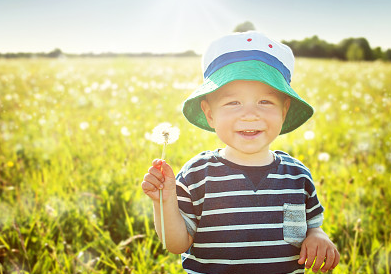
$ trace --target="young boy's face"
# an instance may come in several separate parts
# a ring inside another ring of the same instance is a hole
[[[233,159],[253,160],[261,159],[269,154],[269,144],[280,134],[284,120],[289,108],[290,102],[289,97],[277,91],[271,87],[263,83],[256,81],[252,81],[236,80],[225,85],[218,90],[206,96],[206,100],[201,101],[201,106],[204,113],[210,126],[215,129],[217,135],[226,145],[226,155],[229,153]]]

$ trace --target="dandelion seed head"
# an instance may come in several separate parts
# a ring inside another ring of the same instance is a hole
[[[158,144],[171,144],[178,140],[180,132],[179,128],[175,127],[173,127],[170,123],[166,122],[160,124],[154,128],[151,135],[149,136],[150,140]]]
[[[321,152],[320,154],[319,152],[318,159],[319,161],[328,162],[330,159],[330,155],[326,152]]]
[[[121,129],[121,134],[125,136],[130,136],[130,133],[127,127],[123,126]]]
[[[137,104],[139,102],[139,98],[136,96],[132,96],[131,98],[131,102],[135,104]]]
[[[312,131],[306,131],[304,134],[304,139],[309,140],[311,140],[315,138],[315,133]]]
[[[84,122],[80,123],[79,127],[80,125],[80,129],[85,130],[89,127],[89,123],[87,122]]]

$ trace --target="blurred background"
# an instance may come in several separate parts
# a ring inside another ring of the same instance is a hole
[[[0,273],[183,273],[179,256],[164,251],[154,231],[151,201],[142,192],[140,184],[153,159],[161,156],[162,148],[147,138],[155,126],[162,122],[168,122],[180,129],[180,139],[166,148],[167,159],[176,173],[195,154],[223,146],[214,134],[202,131],[187,122],[181,112],[182,102],[202,82],[201,55],[210,41],[228,33],[256,30],[290,46],[297,58],[291,86],[316,109],[314,116],[300,128],[277,139],[272,148],[285,151],[302,161],[311,170],[320,201],[325,208],[324,229],[339,249],[342,261],[332,273],[391,273],[391,229],[388,223],[391,205],[390,177],[391,173],[391,127],[389,122],[391,103],[391,38],[389,34],[391,1],[318,1],[188,0],[102,1],[0,0]]]

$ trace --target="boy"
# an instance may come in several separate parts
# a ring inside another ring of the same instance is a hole
[[[324,261],[323,272],[335,268],[339,261],[339,254],[335,246],[320,227],[323,220],[323,208],[319,203],[309,170],[300,162],[282,151],[270,151],[269,146],[277,136],[294,130],[311,117],[314,110],[289,86],[293,70],[294,58],[290,48],[257,32],[248,32],[226,36],[213,42],[204,55],[204,83],[184,102],[183,113],[190,122],[203,129],[216,132],[217,136],[226,144],[226,148],[202,152],[185,164],[176,178],[170,166],[164,161],[155,159],[142,184],[143,191],[153,200],[156,231],[161,239],[159,189],[163,189],[166,243],[168,251],[182,254],[183,267],[187,273],[304,273],[304,262],[308,269],[314,262],[313,271],[317,272]]]

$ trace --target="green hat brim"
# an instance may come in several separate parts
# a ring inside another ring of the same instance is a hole
[[[312,107],[301,98],[291,87],[285,80],[281,73],[273,67],[261,61],[251,60],[232,63],[221,68],[212,74],[209,78],[205,79],[204,83],[185,100],[183,107],[183,114],[191,123],[203,129],[214,132],[214,129],[210,127],[201,108],[201,102],[206,94],[212,93],[221,87],[235,80],[241,80],[258,81],[264,83],[285,94],[291,97],[291,101],[290,106],[281,130],[280,135],[290,132],[297,128],[305,122],[312,116],[314,111]]]

